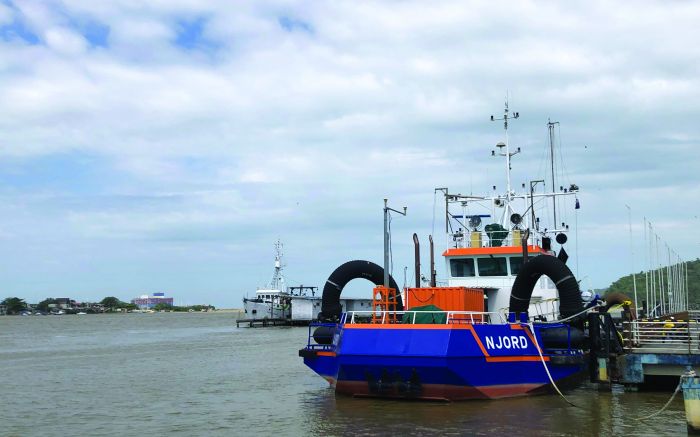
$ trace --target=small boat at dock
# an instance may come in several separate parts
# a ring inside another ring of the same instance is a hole
[[[243,297],[244,317],[237,320],[237,326],[244,325],[251,327],[256,326],[307,325],[316,318],[321,310],[322,297],[317,295],[318,287],[301,285],[287,287],[285,278],[283,274],[284,265],[283,260],[283,244],[278,240],[275,244],[275,257],[273,274],[270,283],[265,287],[257,289],[254,298]],[[371,299],[365,298],[347,298],[342,299],[339,303],[342,307],[351,310],[364,310],[370,308]]]

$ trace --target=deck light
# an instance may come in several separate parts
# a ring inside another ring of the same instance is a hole
[[[510,219],[511,223],[517,226],[518,225],[521,223],[522,223],[522,217],[521,215],[517,213],[513,213],[510,217]]]
[[[476,231],[480,225],[481,223],[481,219],[478,215],[474,215],[470,217],[469,222],[469,226],[473,228],[474,231]]]

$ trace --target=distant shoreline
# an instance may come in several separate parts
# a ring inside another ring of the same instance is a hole
[[[245,310],[241,309],[229,308],[231,309],[219,309],[207,311],[157,311],[149,312],[151,314],[174,313],[175,314],[215,314],[219,313],[232,314],[243,314]],[[58,315],[63,316],[88,315],[107,315],[111,314],[115,315],[120,314],[143,314],[148,312],[137,311],[125,311],[121,312],[117,311],[105,311],[107,312],[80,314],[70,313],[62,314],[41,314],[47,316],[54,316]],[[26,315],[24,316],[20,314],[0,314],[0,316],[19,317],[34,316],[37,314]]]

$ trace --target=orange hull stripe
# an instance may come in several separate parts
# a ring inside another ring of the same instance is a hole
[[[469,326],[468,328],[471,332],[480,349],[484,355],[488,360],[489,354],[485,348],[479,337],[471,325],[467,325]]]
[[[542,353],[542,351],[535,339],[533,334],[529,328],[528,326],[528,329],[524,329],[521,326],[521,330],[522,328],[528,336],[533,344],[537,348],[540,353]]]
[[[428,324],[424,325],[418,324],[403,324],[399,323],[395,324],[377,324],[357,323],[355,324],[345,324],[343,329],[416,329],[439,330],[462,329],[472,329],[470,324]]]
[[[503,356],[499,357],[485,357],[487,362],[532,362],[541,361],[540,356]],[[544,361],[549,361],[549,357],[544,357]]]
[[[319,356],[326,356],[335,357],[336,355],[336,353],[335,352],[323,351],[318,351],[317,354]]]

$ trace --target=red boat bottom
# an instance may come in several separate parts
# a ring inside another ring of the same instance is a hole
[[[372,397],[402,399],[413,399],[447,401],[453,401],[475,399],[495,399],[529,395],[541,390],[546,392],[546,384],[540,384],[536,383],[524,384],[497,385],[476,387],[441,384],[422,384],[419,389],[403,388],[403,389],[393,386],[377,390],[370,390],[369,383],[362,381],[336,381],[335,385],[329,377],[325,378],[334,386],[337,393],[358,397]]]

